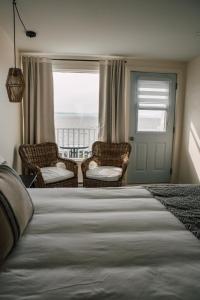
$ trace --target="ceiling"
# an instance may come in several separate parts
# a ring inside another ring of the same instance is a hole
[[[24,22],[28,28],[37,31],[37,38],[33,39],[27,38],[20,23],[17,24],[17,46],[21,51],[41,52],[68,55],[94,55],[98,56],[103,55],[127,56],[139,58],[170,59],[177,60],[188,60],[200,54],[200,0],[18,0],[17,4]],[[0,25],[12,39],[12,0],[0,0]]]

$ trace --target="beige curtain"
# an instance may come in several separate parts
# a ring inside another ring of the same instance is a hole
[[[100,72],[99,113],[99,140],[103,141],[112,142],[125,142],[125,128],[126,124],[125,109],[125,61],[121,60],[110,60],[108,61],[100,62]]]
[[[34,57],[22,57],[22,64],[25,82],[25,92],[23,102],[23,143],[33,144],[38,143],[50,141],[52,142],[55,141],[54,116],[53,86],[53,79],[52,66],[51,62],[45,59]]]

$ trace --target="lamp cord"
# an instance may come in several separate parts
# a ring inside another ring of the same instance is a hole
[[[14,41],[14,64],[16,69],[16,17],[15,12],[16,10],[19,19],[26,33],[27,30],[23,22],[18,9],[17,7],[16,0],[13,0],[13,25]]]
[[[36,33],[34,31],[28,30],[27,29],[20,15],[16,2],[16,0],[14,0],[12,1],[13,9],[13,24],[14,40],[14,59],[15,69],[16,67],[16,14],[15,14],[17,11],[17,15],[23,27],[26,34],[26,36],[31,37],[29,38],[36,37]]]
[[[14,1],[14,5],[19,19],[21,23],[24,28],[24,29],[26,33],[27,29],[24,23],[23,22],[21,17],[17,6],[16,1]]]
[[[14,65],[16,69],[16,39],[15,24],[15,7],[16,3],[15,0],[13,0],[13,26],[14,40]]]

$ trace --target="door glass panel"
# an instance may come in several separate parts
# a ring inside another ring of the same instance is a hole
[[[154,106],[162,108],[167,108],[169,104],[169,81],[163,81],[149,80],[139,79],[137,83],[137,95],[138,103],[140,107]]]
[[[165,132],[166,130],[166,118],[167,112],[164,110],[149,110],[139,109],[138,112],[138,116],[137,131],[141,131],[160,132]]]

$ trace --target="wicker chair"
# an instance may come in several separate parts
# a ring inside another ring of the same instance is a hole
[[[37,144],[32,145],[28,144],[21,145],[19,148],[19,153],[22,160],[23,167],[31,174],[37,174],[37,177],[35,185],[37,187],[45,188],[50,187],[78,187],[78,180],[77,176],[78,172],[78,167],[75,161],[67,159],[60,158],[58,154],[58,148],[56,144],[49,142],[45,143]],[[59,173],[60,172],[64,173],[64,176],[60,176],[60,180],[55,180],[57,179],[51,180],[45,180],[45,178],[43,170],[49,170],[47,169],[55,170],[59,169]],[[57,168],[57,163],[61,163],[61,168]]]
[[[83,175],[83,187],[117,187],[122,185],[122,181],[124,177],[127,167],[129,156],[131,152],[131,145],[128,143],[108,143],[97,141],[92,145],[92,156],[89,158],[83,161],[81,166]],[[118,176],[107,178],[105,174],[102,178],[93,175],[88,173],[92,170],[91,164],[96,164],[96,167],[93,168],[94,171],[99,170],[105,172],[105,167],[119,171]]]

